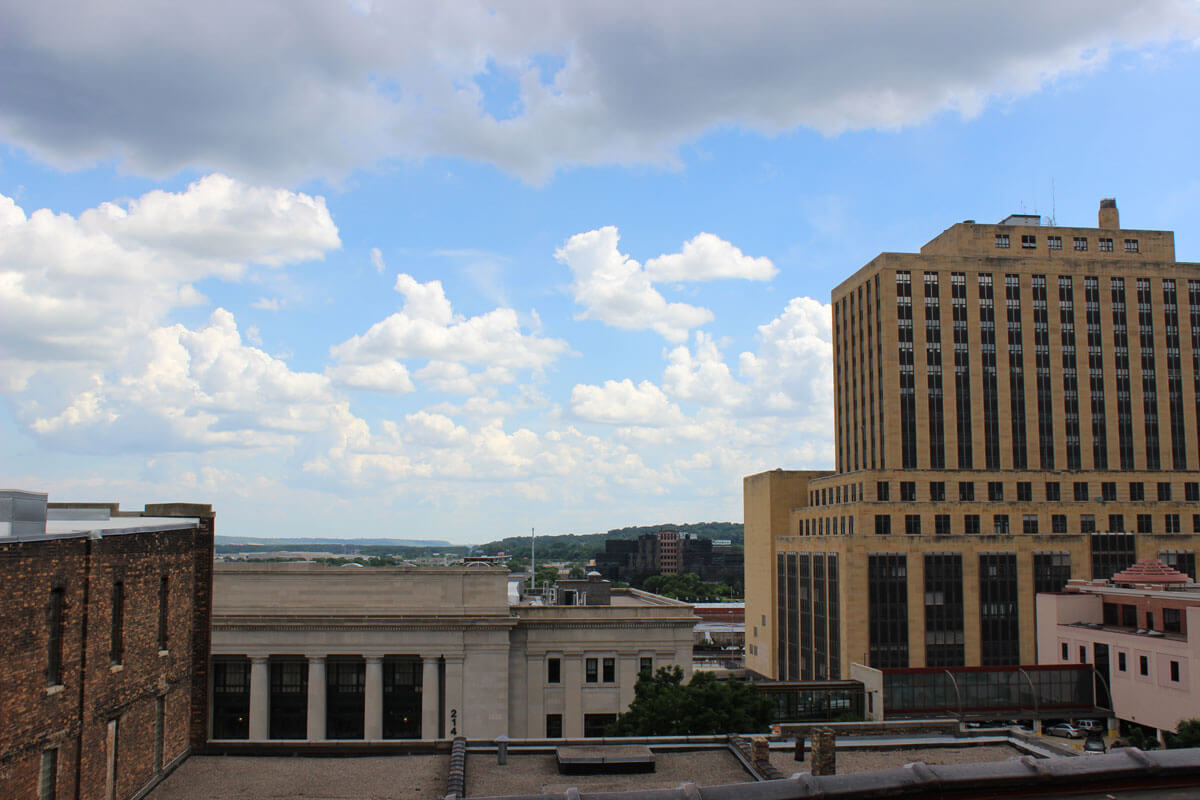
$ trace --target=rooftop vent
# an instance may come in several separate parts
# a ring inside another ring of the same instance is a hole
[[[18,537],[44,535],[46,531],[47,507],[47,495],[43,493],[15,490],[0,490],[0,537]]]
[[[1105,198],[1100,201],[1100,206],[1098,216],[1098,223],[1100,228],[1105,229],[1119,229],[1119,214],[1116,203],[1115,198]]]

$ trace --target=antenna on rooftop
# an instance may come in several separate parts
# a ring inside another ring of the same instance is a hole
[[[1052,227],[1056,226],[1056,215],[1055,192],[1054,178],[1052,177],[1051,183],[1052,199],[1052,210],[1050,220],[1050,226]]]
[[[534,576],[536,575],[536,565],[535,552],[536,540],[535,529],[531,526],[531,576],[530,583],[533,587]]]

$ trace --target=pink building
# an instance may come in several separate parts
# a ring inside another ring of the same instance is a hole
[[[1063,592],[1037,595],[1038,664],[1092,663],[1110,693],[1115,717],[1158,729],[1160,738],[1163,731],[1175,731],[1179,721],[1200,716],[1200,590],[1200,586],[1181,573],[1154,559],[1144,559],[1107,581],[1071,580]],[[1097,705],[1104,706],[1103,687],[1097,686]],[[1189,637],[1189,631],[1197,631],[1197,637]]]

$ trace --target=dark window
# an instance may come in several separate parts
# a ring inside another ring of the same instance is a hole
[[[1073,242],[1073,247],[1075,251],[1088,251],[1088,240],[1084,237],[1074,237]]]
[[[639,673],[653,673],[653,657],[641,657],[639,660]]]
[[[1194,582],[1196,578],[1196,559],[1194,551],[1168,550],[1159,552],[1158,557],[1164,564],[1184,574],[1188,575]]]
[[[113,583],[111,609],[110,644],[110,662],[115,665],[123,662],[123,624],[125,595],[123,581],[117,581]]]
[[[392,656],[383,658],[383,708],[382,733],[384,739],[422,739],[423,661],[417,656]]]
[[[999,481],[988,482],[988,499],[991,501],[998,501],[1003,500],[1003,482]]]
[[[1200,514],[1192,514],[1192,521],[1193,533],[1200,533]]]
[[[307,733],[308,659],[271,658],[269,665],[270,691],[268,706],[269,710],[269,739],[306,739]]]
[[[1123,604],[1121,607],[1121,626],[1129,628],[1137,628],[1137,610],[1135,605]]]
[[[1133,534],[1117,533],[1090,535],[1090,543],[1093,580],[1107,580],[1117,573],[1135,564],[1135,538]]]
[[[972,422],[972,405],[970,371],[970,326],[967,309],[968,305],[965,274],[955,271],[951,276],[954,358],[954,378],[956,393],[957,463],[958,469],[971,469],[973,465]]]
[[[879,535],[887,535],[891,533],[891,519],[890,515],[880,514],[875,516],[875,533]]]
[[[885,481],[878,481],[876,488],[877,501],[889,501],[889,482]]]
[[[602,678],[604,683],[611,683],[615,682],[615,658],[604,658],[602,662]]]
[[[1007,249],[1010,247],[1010,239],[1008,234],[995,234],[994,240],[996,248]]]
[[[1069,645],[1066,643],[1061,643],[1061,657],[1063,661],[1069,660]]]
[[[925,633],[926,665],[930,667],[962,666],[965,662],[962,568],[962,555],[957,553],[927,553],[924,559],[925,571]]]
[[[1074,482],[1074,499],[1077,501],[1086,501],[1089,499],[1088,492],[1088,484],[1085,482]]]
[[[584,738],[596,738],[605,736],[607,727],[616,722],[617,714],[608,713],[606,714],[584,714]]]
[[[905,516],[905,533],[911,535],[919,535],[921,532],[921,516],[918,514],[910,514]]]
[[[1180,533],[1180,516],[1177,514],[1166,514],[1164,518],[1165,533]]]
[[[1080,663],[1087,663],[1087,651],[1086,646],[1081,645],[1079,648],[1079,659]]]
[[[1173,633],[1182,633],[1182,617],[1180,609],[1176,608],[1163,608],[1163,628],[1164,632]]]
[[[1148,663],[1148,657],[1144,655],[1139,655],[1139,674],[1143,676],[1148,676],[1149,672]]]
[[[1052,533],[1067,533],[1067,519],[1066,515],[1060,514],[1055,514],[1051,516],[1051,527]]]
[[[360,658],[348,658],[326,659],[326,739],[364,739],[365,680],[365,661]]]
[[[1127,662],[1126,653],[1122,651],[1118,651],[1118,670],[1122,672],[1127,671]]]
[[[1035,594],[1040,593],[1054,593],[1063,591],[1071,575],[1070,564],[1070,555],[1066,552],[1038,552],[1033,555],[1033,581]]]
[[[1057,482],[1047,482],[1045,485],[1046,501],[1058,501],[1061,499],[1060,494],[1060,484]]]
[[[163,575],[160,580],[158,603],[158,626],[157,641],[159,650],[164,651],[168,649],[169,590],[169,583],[167,575]]]
[[[1159,501],[1171,501],[1171,484],[1168,482],[1157,482],[1157,497]]]
[[[964,533],[969,534],[976,534],[980,533],[980,517],[976,514],[968,514],[964,516]]]
[[[916,469],[917,463],[916,393],[911,274],[907,271],[897,271],[896,275],[899,375],[899,407],[902,466],[906,469]]]
[[[1007,514],[996,514],[993,519],[994,523],[994,533],[999,534],[1006,534],[1010,533],[1009,518]]]
[[[1106,237],[1099,237],[1099,250],[1102,252],[1113,252],[1113,239]]]
[[[587,658],[585,661],[585,681],[588,683],[598,683],[598,659],[594,658]]]
[[[1178,661],[1172,660],[1170,662],[1170,680],[1173,682],[1180,682],[1180,666]]]
[[[1028,514],[1023,516],[1022,520],[1023,524],[1023,533],[1030,534],[1037,534],[1039,531],[1039,524],[1037,515]]]
[[[546,738],[552,739],[563,738],[563,721],[562,714],[546,714]]]
[[[1137,514],[1137,533],[1152,533],[1152,518],[1150,514]]]
[[[1128,253],[1139,253],[1139,240],[1135,239],[1124,239],[1124,250]]]
[[[1101,490],[1102,500],[1107,501],[1114,501],[1117,499],[1116,486],[1115,482],[1101,482]]]
[[[1036,235],[1028,234],[1022,234],[1021,239],[1022,249],[1035,249],[1037,245],[1037,239]]]
[[[928,441],[930,457],[930,469],[945,469],[944,398],[939,276],[937,272],[924,272],[924,312],[926,363]]]
[[[1031,482],[1017,482],[1016,488],[1018,501],[1032,501],[1032,495]]]
[[[41,758],[38,796],[38,800],[55,800],[57,787],[57,770],[58,752],[57,748],[51,748],[42,751]]]
[[[556,684],[561,682],[561,659],[557,657],[552,657],[547,659],[547,682]]]
[[[829,680],[835,680],[840,679],[840,658],[841,650],[840,627],[840,592],[838,558],[836,554],[829,553],[826,559],[827,588],[826,615],[828,627],[828,636]]]
[[[1121,470],[1134,470],[1133,414],[1131,400],[1133,391],[1130,374],[1129,330],[1126,300],[1125,283],[1123,278],[1110,278],[1112,305],[1112,330],[1116,376],[1117,406],[1117,426]],[[1153,430],[1146,429],[1145,448],[1148,469],[1158,470],[1158,459],[1157,422],[1155,418]],[[1143,380],[1143,389],[1154,395],[1152,379],[1150,388]],[[1146,409],[1157,408],[1157,403],[1146,402]],[[1108,240],[1110,250],[1112,240]]]
[[[1185,500],[1190,501],[1200,501],[1200,483],[1194,482],[1187,482],[1185,485]]]
[[[1023,323],[1019,274],[1006,274],[1005,279],[1005,304],[1010,397],[1009,412],[1011,423],[1011,438],[1013,458],[1012,467],[1019,470],[1027,469],[1027,425],[1025,401],[1025,368],[1022,331]]]
[[[1047,247],[1051,250],[1062,250],[1062,237],[1058,235],[1047,235]]]
[[[901,501],[915,501],[915,482],[907,481],[902,481],[900,484],[900,497]]]
[[[974,501],[974,483],[970,481],[959,481],[959,497],[960,501]]]
[[[55,587],[50,594],[48,621],[48,644],[47,685],[58,685],[62,683],[62,653],[64,589],[60,587]]]
[[[1020,664],[1019,630],[1017,609],[1018,599],[1017,565],[1015,553],[984,553],[979,555],[979,583],[981,658],[982,667]]]
[[[869,666],[879,669],[907,667],[909,662],[908,653],[908,612],[906,556],[902,554],[868,554],[868,586]]]
[[[935,517],[935,533],[940,535],[949,534],[950,532],[950,515],[946,514],[937,514]]]
[[[1140,482],[1132,482],[1129,484],[1130,498],[1131,501],[1144,501],[1144,483]]]
[[[1091,514],[1084,514],[1080,516],[1080,529],[1081,533],[1095,533],[1096,529],[1095,516]]]
[[[1084,280],[1089,385],[1094,468],[1098,470],[1107,469],[1107,434],[1103,345],[1104,336],[1103,321],[1100,305],[1100,290],[1098,277],[1088,275]]]
[[[1105,602],[1102,606],[1102,617],[1104,625],[1117,627],[1119,624],[1119,608],[1118,604]]]
[[[1124,524],[1123,515],[1119,514],[1109,514],[1108,531],[1113,532],[1125,532],[1125,528]]]
[[[945,501],[945,482],[942,481],[930,482],[930,501]]]
[[[212,702],[213,724],[213,738],[218,740],[227,739],[247,739],[249,734],[248,724],[249,710],[249,660],[244,658],[229,659],[219,658],[214,660],[212,668],[213,680],[213,697]]]

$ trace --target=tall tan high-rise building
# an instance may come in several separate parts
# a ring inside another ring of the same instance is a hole
[[[771,471],[745,478],[747,667],[774,680],[846,678],[852,661],[880,668],[1035,663],[1034,598],[1038,591],[1059,591],[1069,578],[1106,578],[1141,558],[1158,557],[1194,578],[1200,516],[1200,264],[1176,262],[1173,232],[1121,229],[1115,201],[1103,200],[1097,229],[1043,226],[1038,216],[1014,215],[995,225],[959,222],[923,246],[919,254],[882,253],[833,290],[836,471],[826,472]]]

